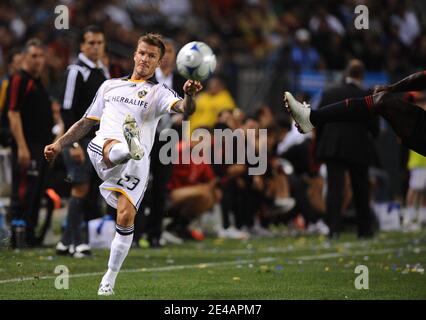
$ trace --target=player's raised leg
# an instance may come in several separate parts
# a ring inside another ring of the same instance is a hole
[[[101,281],[100,286],[98,291],[98,295],[113,295],[116,278],[132,244],[134,231],[134,220],[136,213],[136,209],[127,198],[122,193],[118,194],[117,215],[116,234],[111,244],[110,255],[108,263],[108,269]]]
[[[305,103],[303,104],[295,100],[291,93],[285,91],[284,98],[285,106],[292,115],[300,132],[305,133],[322,124],[331,122],[360,120],[366,118],[372,112],[382,115],[394,128],[397,134],[400,134],[399,129],[404,126],[413,122],[419,123],[412,115],[419,114],[419,110],[416,110],[414,105],[408,106],[406,111],[401,107],[404,102],[400,100],[396,103],[389,94],[401,92],[416,91],[422,90],[426,88],[426,71],[422,71],[413,74],[395,83],[385,86],[376,86],[373,95],[366,96],[362,98],[344,100],[319,109],[312,112]],[[403,130],[401,138],[407,134]],[[399,121],[402,116],[405,121]],[[395,116],[395,110],[399,113]]]
[[[401,139],[403,143],[409,148],[426,157],[426,111],[414,104],[398,99],[391,99],[377,105],[376,109],[376,113],[382,116],[391,126],[396,133]]]
[[[292,116],[296,123],[298,130],[303,133],[307,133],[315,127],[334,122],[349,121],[360,121],[368,119],[372,115],[379,115],[386,119],[406,146],[423,155],[426,155],[426,142],[425,131],[426,111],[415,105],[396,98],[389,97],[382,92],[360,98],[353,98],[344,100],[330,105],[324,106],[316,110],[311,110],[308,104],[298,102],[289,92],[285,92],[284,97],[285,107]]]
[[[294,98],[290,92],[285,92],[284,97],[284,101],[287,111],[291,114],[295,121],[299,130],[303,133],[306,133],[312,130],[313,128],[327,123],[345,121],[355,121],[364,120],[377,111],[375,110],[382,101],[383,93],[380,93],[359,98],[346,99],[342,101],[322,107],[317,110],[311,110],[309,104],[299,102]]]
[[[123,127],[123,133],[127,143],[131,158],[135,160],[141,160],[144,154],[140,141],[140,134],[138,125],[134,117],[127,115],[124,122]]]
[[[127,144],[125,144],[117,140],[112,139],[107,141],[104,145],[103,150],[104,162],[110,167],[120,164],[124,163],[131,159],[137,160],[141,160],[144,154],[140,141],[140,134],[138,125],[135,119],[131,115],[127,115],[123,124],[123,134],[126,140]]]

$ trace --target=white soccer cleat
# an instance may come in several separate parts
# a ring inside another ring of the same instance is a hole
[[[288,198],[275,198],[274,205],[282,209],[284,212],[288,212],[294,208],[296,204],[296,200],[295,199],[291,197],[286,197]]]
[[[284,97],[284,101],[286,109],[290,113],[294,120],[296,124],[297,129],[302,133],[307,133],[313,130],[314,126],[312,124],[309,119],[311,110],[310,105],[305,102],[301,103],[294,98],[290,92],[285,92]]]
[[[160,241],[160,244],[164,244],[169,243],[179,245],[183,243],[184,242],[183,239],[180,238],[165,230],[162,233]],[[161,243],[162,242],[164,243]]]
[[[138,125],[134,117],[128,114],[125,119],[123,126],[123,133],[125,138],[128,145],[130,155],[132,159],[137,160],[141,160],[144,155],[144,153],[140,142],[139,129]]]
[[[329,228],[321,219],[316,222],[317,223],[312,223],[308,225],[307,232],[309,234],[316,234],[325,236],[329,235],[330,231],[329,232]]]
[[[56,246],[56,253],[59,255],[65,255],[69,254],[69,246],[64,245],[62,242],[58,242]]]
[[[81,245],[76,246],[73,255],[74,258],[83,259],[81,258],[86,258],[91,256],[91,249],[89,245],[87,244],[79,244]]]
[[[250,238],[250,234],[248,232],[239,230],[232,226],[231,226],[226,229],[220,228],[218,231],[218,235],[217,233],[218,238],[225,239],[230,239],[247,240]]]
[[[98,295],[101,296],[109,296],[114,295],[114,292],[112,286],[108,283],[103,283],[101,282],[98,292]]]

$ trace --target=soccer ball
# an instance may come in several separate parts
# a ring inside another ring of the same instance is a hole
[[[201,81],[205,80],[210,77],[213,73],[216,67],[216,58],[213,52],[210,47],[206,43],[194,41],[186,44],[182,47],[177,56],[177,62],[176,62],[178,71],[183,77],[187,79]]]

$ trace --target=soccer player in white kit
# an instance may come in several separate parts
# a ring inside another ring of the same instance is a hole
[[[169,112],[192,114],[195,110],[195,103],[193,96],[202,89],[201,83],[197,81],[187,80],[183,88],[185,95],[184,100],[166,86],[157,83],[154,76],[156,68],[160,65],[165,49],[160,34],[146,34],[139,39],[134,56],[134,69],[130,78],[123,78],[106,80],[99,89],[92,103],[85,113],[84,117],[77,122],[60,138],[54,143],[46,146],[44,151],[46,160],[51,161],[60,153],[63,147],[79,140],[90,131],[93,126],[100,122],[100,126],[95,138],[88,144],[88,153],[91,161],[96,171],[103,182],[100,186],[100,190],[107,203],[117,209],[116,234],[112,242],[107,271],[101,281],[97,295],[112,295],[117,275],[132,243],[134,227],[134,218],[143,198],[148,181],[149,167],[149,156],[154,139],[156,128],[160,117]]]

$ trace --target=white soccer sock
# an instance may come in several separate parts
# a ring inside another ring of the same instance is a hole
[[[122,264],[126,257],[131,246],[133,240],[133,236],[134,226],[126,227],[122,227],[116,224],[116,229],[117,231],[115,237],[112,242],[111,245],[110,255],[108,263],[108,270],[102,279],[102,283],[109,283],[114,288],[116,278]]]
[[[131,158],[127,144],[121,143],[115,143],[111,148],[108,155],[111,162],[112,163],[116,165],[121,164],[125,162]]]
[[[416,208],[411,206],[412,207],[407,207],[405,210],[404,218],[403,220],[404,224],[408,224],[413,222],[416,218],[416,213],[417,215]]]

